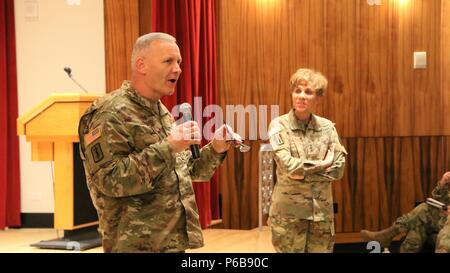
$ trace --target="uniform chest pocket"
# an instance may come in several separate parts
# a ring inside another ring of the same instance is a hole
[[[168,114],[166,115],[164,115],[161,120],[162,124],[162,129],[168,134],[170,132],[174,125],[174,120],[172,116]]]
[[[294,133],[290,133],[288,137],[289,141],[289,145],[292,158],[293,157],[300,158],[303,153],[304,155],[304,152],[302,148],[303,144],[302,146],[303,141],[302,136],[298,135]]]
[[[314,132],[314,133],[311,137],[306,143],[304,148],[307,155],[307,158],[311,160],[323,160],[325,157],[327,152],[330,145],[330,136],[329,131],[325,130],[317,132]]]

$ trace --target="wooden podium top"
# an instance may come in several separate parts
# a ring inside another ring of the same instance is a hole
[[[101,96],[100,94],[61,93],[54,93],[49,97],[31,110],[17,119],[17,131],[18,135],[26,135],[28,141],[48,142],[61,141],[78,142],[78,124],[81,116],[94,100]]]

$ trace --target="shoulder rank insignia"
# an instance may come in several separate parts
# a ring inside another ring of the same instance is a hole
[[[280,133],[278,133],[274,135],[274,139],[275,139],[277,145],[283,145],[284,143],[284,142],[281,136],[280,137]]]

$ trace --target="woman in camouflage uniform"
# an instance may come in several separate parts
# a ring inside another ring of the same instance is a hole
[[[327,81],[323,75],[310,69],[300,69],[292,75],[290,82],[293,109],[288,113],[272,121],[269,127],[270,142],[274,151],[274,156],[277,166],[277,180],[272,197],[272,203],[269,215],[269,223],[272,233],[272,242],[277,252],[332,252],[335,240],[332,189],[331,182],[339,179],[343,176],[345,161],[346,150],[340,142],[336,129],[331,121],[313,114],[312,112],[319,99],[323,96],[327,86]]]

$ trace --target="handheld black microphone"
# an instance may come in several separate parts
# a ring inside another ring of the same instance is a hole
[[[80,84],[74,79],[72,75],[72,71],[70,67],[64,67],[64,70],[67,74],[70,79],[81,88],[84,92],[88,94],[88,91]]]
[[[182,121],[184,122],[191,121],[192,119],[191,109],[191,105],[188,103],[184,103],[180,105],[179,109],[182,114],[183,114]],[[199,146],[198,144],[194,144],[189,146],[192,153],[193,159],[197,159],[200,158],[200,151]]]

